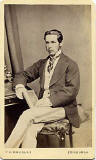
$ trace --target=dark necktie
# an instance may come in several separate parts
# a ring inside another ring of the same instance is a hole
[[[49,59],[49,63],[47,69],[48,72],[51,73],[49,72],[53,69],[53,65],[55,61],[60,55],[59,55],[55,57],[53,56],[54,57],[50,56]]]
[[[50,72],[53,68],[53,66],[55,59],[54,57],[49,57],[49,61],[48,68],[47,69],[49,73],[50,73]]]

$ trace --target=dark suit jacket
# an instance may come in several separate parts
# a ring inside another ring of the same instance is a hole
[[[51,101],[53,106],[51,107],[64,107],[66,115],[66,116],[73,125],[73,126],[78,127],[79,127],[79,117],[77,108],[76,97],[78,93],[80,84],[80,80],[79,71],[77,64],[72,60],[68,57],[66,56],[62,53],[60,56],[60,58],[57,64],[51,79],[49,87],[50,91],[50,101]],[[13,87],[17,85],[18,84],[24,84],[25,87],[26,85],[26,84],[31,82],[39,77],[40,77],[40,89],[39,98],[42,98],[44,91],[44,80],[45,76],[44,76],[46,61],[47,63],[48,56],[46,59],[42,59],[35,63],[25,71],[21,73],[16,74],[14,80]]]

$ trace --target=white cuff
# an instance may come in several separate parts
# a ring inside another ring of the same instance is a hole
[[[24,88],[26,87],[22,84],[17,84],[15,88],[15,89],[20,88]]]

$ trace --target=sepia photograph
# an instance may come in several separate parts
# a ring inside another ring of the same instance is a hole
[[[92,31],[91,33],[92,25],[92,10],[91,5],[87,4],[86,5],[80,4],[79,5],[73,4],[64,5],[66,4],[4,4],[4,148],[8,154],[8,149],[13,150],[19,149],[19,151],[26,149],[30,152],[36,148],[40,149],[57,148],[66,150],[67,149],[76,149],[85,148],[85,152],[83,155],[88,153],[86,149],[93,147],[92,136],[92,114],[93,110],[92,103]],[[81,154],[79,150],[77,154]],[[84,153],[84,150],[80,151]]]

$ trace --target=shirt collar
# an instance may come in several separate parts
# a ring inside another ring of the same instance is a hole
[[[55,54],[54,58],[60,57],[58,56],[63,52],[60,50]],[[49,59],[51,57],[49,56],[46,58]]]
[[[60,50],[55,54],[54,58],[58,57],[61,53],[61,50]]]

